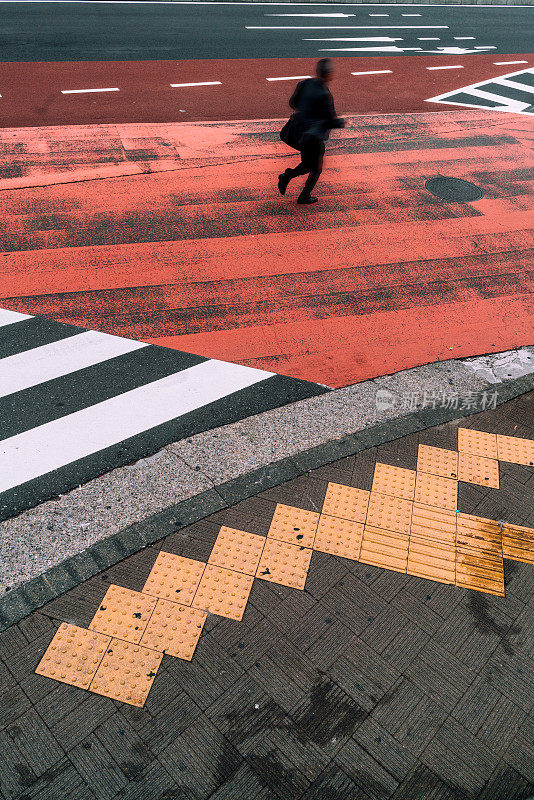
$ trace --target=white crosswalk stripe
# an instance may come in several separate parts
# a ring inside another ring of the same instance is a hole
[[[452,91],[427,99],[426,102],[433,103],[438,103],[482,109],[532,115],[534,114],[534,68],[528,68],[456,89]]]

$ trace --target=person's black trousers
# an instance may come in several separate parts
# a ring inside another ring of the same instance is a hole
[[[313,136],[308,137],[303,137],[303,141],[301,149],[301,162],[296,168],[287,168],[284,173],[289,180],[300,175],[309,174],[300,196],[308,196],[316,184],[322,171],[325,148],[325,142]]]

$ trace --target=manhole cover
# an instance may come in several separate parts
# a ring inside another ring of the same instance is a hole
[[[425,184],[426,188],[433,194],[443,200],[457,202],[468,202],[478,200],[483,197],[483,191],[476,185],[468,181],[462,179],[439,176],[428,179]]]

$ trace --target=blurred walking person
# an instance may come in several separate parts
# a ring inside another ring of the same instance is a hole
[[[345,127],[345,120],[337,117],[331,92],[327,86],[333,80],[334,70],[332,59],[324,58],[319,60],[316,66],[316,78],[308,78],[299,82],[289,101],[289,106],[295,110],[281,132],[280,139],[301,153],[301,162],[297,167],[286,169],[278,178],[278,189],[283,196],[290,181],[297,176],[307,174],[306,182],[297,200],[298,204],[311,204],[317,202],[318,198],[311,195],[322,171],[325,146],[331,129]]]

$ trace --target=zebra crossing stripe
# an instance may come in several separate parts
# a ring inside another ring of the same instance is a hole
[[[32,317],[29,315],[23,314],[5,309],[0,309],[0,327],[12,324],[26,319],[30,319]]]
[[[528,68],[457,89],[428,99],[424,102],[432,102],[476,108],[486,108],[499,111],[532,115],[534,111],[534,68]]]

